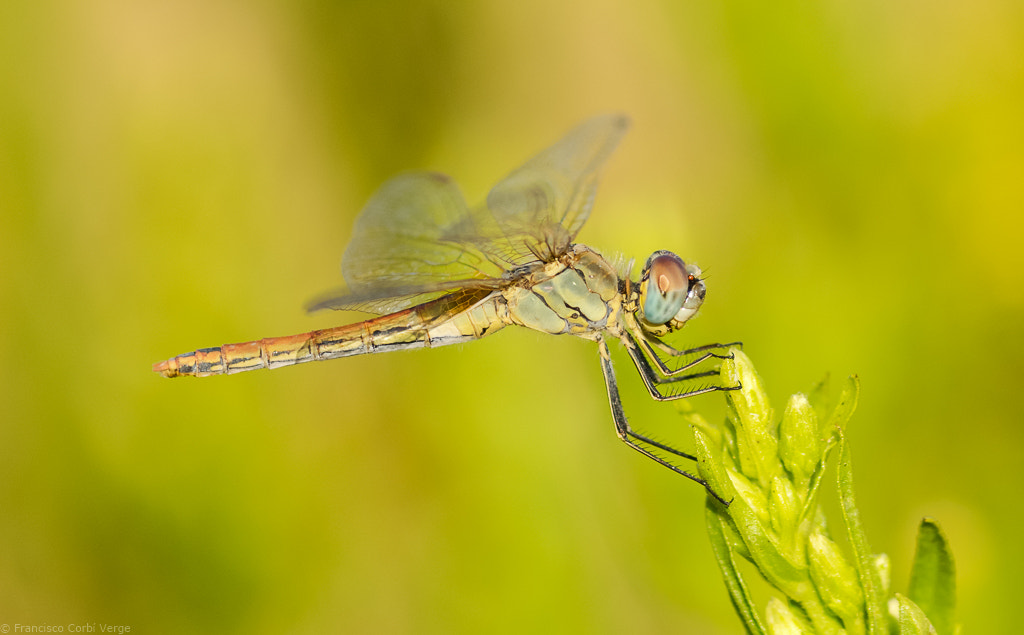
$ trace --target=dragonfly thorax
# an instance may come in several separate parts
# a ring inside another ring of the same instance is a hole
[[[703,282],[700,277],[702,271],[695,265],[686,263],[675,254],[664,250],[660,250],[653,253],[645,264],[640,280],[638,304],[635,312],[640,323],[644,330],[655,335],[663,335],[680,328],[692,317],[696,314],[703,302],[706,290]]]
[[[511,323],[552,334],[570,334],[593,339],[599,333],[618,324],[623,297],[619,294],[619,277],[614,267],[598,253],[582,245],[575,245],[558,260],[543,264],[502,291]]]

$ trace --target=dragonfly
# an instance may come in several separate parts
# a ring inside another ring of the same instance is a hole
[[[617,264],[574,239],[592,210],[601,168],[627,131],[630,119],[617,113],[588,119],[495,185],[482,204],[470,208],[452,179],[436,172],[407,172],[384,182],[359,215],[341,263],[345,286],[312,302],[307,309],[355,310],[378,315],[364,321],[300,334],[199,349],[156,363],[152,369],[165,377],[220,375],[372,353],[450,345],[479,339],[512,325],[552,334],[573,335],[596,343],[616,433],[631,448],[707,488],[710,494],[721,500],[704,480],[677,465],[678,458],[697,461],[693,456],[634,430],[625,415],[609,350],[609,340],[621,342],[653,399],[666,402],[710,392],[740,388],[709,379],[719,374],[714,361],[727,358],[735,342],[678,350],[661,339],[683,327],[701,308],[707,292],[701,269],[667,250],[655,251],[646,261],[638,281],[630,278],[633,263]]]

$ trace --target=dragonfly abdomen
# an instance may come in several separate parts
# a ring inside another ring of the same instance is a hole
[[[284,366],[364,354],[446,345],[477,339],[496,331],[507,323],[507,310],[502,297],[486,289],[459,292],[398,312],[357,323],[290,336],[266,338],[259,340],[196,350],[155,364],[153,370],[166,377],[191,376],[202,377]]]
[[[290,336],[266,338],[254,341],[229,344],[217,347],[199,349],[155,364],[153,370],[166,377],[191,376],[202,377],[284,366],[366,352],[359,328],[364,324],[360,323],[336,328]],[[330,343],[326,351],[322,350],[321,341]],[[330,357],[324,356],[329,351]]]

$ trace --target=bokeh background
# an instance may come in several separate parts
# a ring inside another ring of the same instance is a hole
[[[356,315],[304,315],[303,302],[341,282],[338,264],[357,212],[376,186],[399,170],[430,167],[453,175],[476,202],[495,181],[590,114],[614,110],[630,113],[635,125],[605,171],[595,210],[579,240],[642,260],[655,248],[670,248],[707,269],[709,294],[702,316],[674,341],[681,345],[742,339],[780,410],[788,394],[855,372],[863,379],[862,397],[851,427],[859,500],[873,549],[891,554],[895,588],[905,591],[916,525],[926,515],[940,519],[957,554],[961,620],[971,633],[1011,632],[1024,553],[1020,533],[1024,285],[1024,5],[1016,0],[853,2],[447,2],[7,0],[0,13],[0,624],[127,624],[135,632],[436,632],[739,633],[703,530],[703,491],[624,447],[613,433],[595,348],[587,342],[510,330],[468,346],[359,358],[207,380],[164,380],[150,373],[151,363],[195,348],[325,327]],[[689,433],[673,406],[651,403],[624,357],[616,352],[626,409],[641,428],[685,444]],[[709,418],[721,417],[720,396],[692,401]]]

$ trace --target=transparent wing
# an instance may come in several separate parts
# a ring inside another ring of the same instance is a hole
[[[342,272],[347,286],[333,291],[313,301],[307,308],[311,311],[325,308],[358,310],[374,313],[388,313],[406,308],[460,288],[497,288],[506,264],[482,251],[478,246],[491,245],[495,250],[503,239],[499,235],[484,239],[476,229],[469,210],[457,186],[450,178],[437,173],[413,172],[396,176],[388,181],[375,193],[357,219],[351,240],[342,258]],[[452,236],[453,226],[468,235]]]
[[[456,184],[447,176],[435,173],[412,172],[400,175],[389,180],[374,194],[356,221],[351,241],[343,256],[342,271],[346,282],[353,291],[362,291],[369,287],[416,286],[451,280],[500,277],[503,267],[487,258],[475,245],[479,240],[461,242],[448,234],[453,226],[471,228],[470,212]]]
[[[342,271],[347,286],[315,300],[308,309],[334,308],[383,313],[397,311],[460,288],[496,288],[508,282],[507,270],[534,263],[548,262],[565,253],[590,212],[596,188],[598,171],[628,128],[628,119],[621,115],[605,115],[588,120],[505,178],[490,191],[486,204],[470,210],[456,184],[448,177],[437,173],[413,172],[391,178],[375,193],[356,221],[352,239],[342,259]]]
[[[531,257],[549,262],[565,252],[589,215],[596,190],[599,170],[616,147],[629,126],[629,119],[619,113],[595,117],[580,124],[554,145],[534,157],[495,186],[488,195],[486,205],[501,234],[519,257],[519,264]]]

